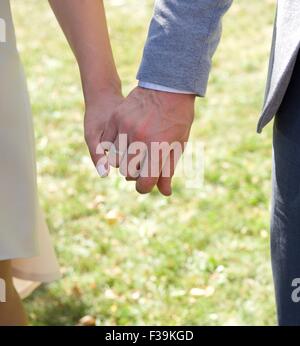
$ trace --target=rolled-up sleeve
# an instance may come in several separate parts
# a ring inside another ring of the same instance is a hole
[[[200,96],[205,96],[211,66],[212,58],[220,40],[222,29],[222,17],[229,8],[233,0],[156,0],[155,5],[154,14],[150,26],[147,40],[145,46],[142,61],[136,78],[145,82],[157,84],[180,90],[185,90],[196,94]]]

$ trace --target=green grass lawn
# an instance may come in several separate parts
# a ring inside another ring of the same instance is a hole
[[[166,325],[271,325],[276,323],[269,249],[269,206],[271,163],[271,125],[260,135],[256,134],[256,124],[262,103],[275,9],[275,0],[237,0],[223,20],[223,38],[215,57],[206,99],[197,100],[197,114],[192,133],[192,140],[200,140],[205,143],[205,181],[202,189],[186,189],[183,179],[176,178],[173,197],[164,199],[157,191],[145,196],[136,194],[133,183],[128,183],[116,174],[106,179],[99,179],[93,168],[83,138],[83,104],[78,72],[72,55],[46,1],[34,0],[12,1],[20,50],[27,74],[35,123],[40,197],[55,244],[64,279],[37,290],[25,303],[33,325],[75,325],[83,315],[95,316],[98,325],[135,325],[139,324]],[[109,0],[106,4],[111,36],[115,55],[126,93],[136,85],[135,77],[152,12],[153,0]]]

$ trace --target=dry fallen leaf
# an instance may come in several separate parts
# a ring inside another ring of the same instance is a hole
[[[80,326],[96,326],[96,319],[93,317],[89,315],[85,315],[87,316],[82,317],[79,321],[77,325]]]
[[[208,286],[204,288],[192,288],[190,291],[190,295],[193,296],[205,296],[207,297],[213,295],[215,290],[214,287],[210,286]]]
[[[113,300],[117,298],[117,297],[113,290],[111,289],[106,289],[104,293],[104,296],[108,299],[113,299]]]
[[[119,222],[123,219],[123,217],[118,211],[114,210],[110,210],[105,216],[105,218],[108,224],[113,225]]]
[[[141,295],[139,291],[136,291],[131,294],[133,295],[131,295],[133,300],[138,300],[139,299]]]

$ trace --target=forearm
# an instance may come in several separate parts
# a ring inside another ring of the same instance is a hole
[[[86,102],[91,102],[103,92],[120,92],[121,85],[114,61],[108,32],[104,6],[102,0],[48,0],[71,47],[78,62],[83,86],[84,94]]]

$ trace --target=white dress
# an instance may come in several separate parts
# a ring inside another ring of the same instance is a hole
[[[37,194],[36,179],[35,151],[32,118],[26,83],[17,50],[9,0],[0,0],[0,260],[12,260],[12,264],[14,276],[24,280],[47,282],[59,278],[59,268],[42,211],[39,205]]]

